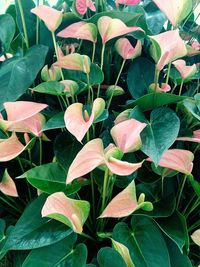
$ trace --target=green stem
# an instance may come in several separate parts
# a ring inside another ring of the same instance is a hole
[[[101,54],[101,62],[100,67],[103,72],[104,57],[105,49],[105,44],[103,44]],[[100,83],[98,86],[97,97],[98,98],[100,94],[100,85],[101,87]]]
[[[96,242],[96,240],[92,237],[89,235],[82,232],[80,235],[86,238]]]
[[[24,13],[22,5],[21,0],[18,0],[18,4],[21,17],[22,24],[23,28],[25,41],[27,49],[28,47],[29,49],[29,43],[27,31],[25,19]]]
[[[164,178],[166,177],[162,176],[161,179],[161,194],[162,198],[164,194]]]
[[[157,86],[159,82],[159,75],[160,73],[157,69],[156,67],[155,70],[154,81],[155,87],[155,91],[156,93]]]
[[[171,67],[172,63],[170,62],[168,66],[167,77],[166,78],[166,82],[164,83],[168,84],[170,75]]]
[[[17,159],[21,170],[23,174],[25,171],[20,158],[18,156]]]
[[[56,41],[55,32],[54,31],[50,32],[52,33],[52,38],[53,42],[56,55],[57,61],[59,59],[57,46]],[[64,76],[61,67],[60,70],[62,80],[64,80]]]
[[[115,89],[117,85],[123,69],[126,61],[126,59],[123,60],[123,61],[120,69],[116,80],[114,86],[113,90],[108,102],[107,109],[109,109],[111,103],[114,93]]]
[[[12,208],[19,213],[20,213],[19,209],[13,205],[7,200],[0,196],[0,200],[1,200],[5,203],[10,207]]]
[[[42,164],[42,139],[40,136],[39,141],[39,166],[43,165]]]
[[[184,82],[184,79],[182,79],[179,91],[179,96],[181,96],[183,86]]]
[[[94,179],[91,171],[90,175],[91,181],[91,186],[92,200],[92,207],[93,219],[95,223],[96,214],[95,209],[95,198],[94,183]]]
[[[180,201],[183,191],[185,183],[186,183],[187,175],[185,175],[181,186],[177,201],[177,209],[178,209],[180,202]]]
[[[198,198],[194,203],[188,213],[185,214],[185,216],[187,219],[189,215],[200,205],[200,201],[199,196]]]
[[[97,43],[93,42],[93,46],[92,59],[92,64],[94,61],[96,48],[96,44]]]

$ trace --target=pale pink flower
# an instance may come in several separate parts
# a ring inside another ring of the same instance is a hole
[[[92,0],[76,0],[75,3],[76,8],[77,12],[81,15],[86,15],[84,14],[88,11],[86,10],[89,9],[94,12],[96,11],[96,9]]]
[[[172,63],[180,73],[183,80],[184,80],[191,77],[196,73],[197,69],[196,64],[190,65],[192,66],[187,66],[185,61],[180,59],[178,60],[177,60]]]
[[[141,41],[138,40],[135,47],[133,47],[129,40],[126,38],[121,38],[116,42],[115,46],[116,50],[121,57],[126,60],[131,59],[133,59],[141,55],[142,47]]]

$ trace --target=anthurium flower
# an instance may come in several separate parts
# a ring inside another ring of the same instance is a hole
[[[54,63],[55,66],[57,66],[61,68],[74,70],[78,70],[86,73],[89,74],[90,70],[90,66],[91,62],[89,57],[85,55],[81,55],[77,53],[73,53],[65,56],[59,57],[57,62]]]
[[[69,106],[66,111],[64,117],[65,125],[68,131],[75,136],[78,141],[81,142],[83,138],[89,129],[95,119],[100,116],[103,111],[105,107],[105,102],[102,98],[98,98],[93,102],[92,109],[90,117],[88,113],[89,112],[83,110],[83,104],[81,103],[75,103]]]
[[[152,44],[150,48],[150,53],[154,60],[157,64],[157,68],[160,72],[164,67],[165,65],[177,59],[186,55],[187,55],[187,51],[186,46],[180,36],[178,30],[170,30],[172,31],[167,31],[154,36],[150,36],[150,38],[152,42]]]
[[[193,49],[198,50],[200,50],[200,43],[196,40],[195,39],[192,43],[192,45],[191,45]]]
[[[6,162],[11,160],[15,158],[19,155],[24,151],[26,147],[19,141],[15,133],[13,133],[12,136],[7,139],[0,139],[0,162]]]
[[[88,23],[81,21],[79,22],[74,23],[67,27],[63,30],[58,33],[57,36],[65,38],[74,38],[86,40],[96,43],[97,39],[97,29],[96,25],[92,23]]]
[[[166,16],[175,28],[188,14],[189,14],[192,9],[192,0],[153,0],[153,1],[158,7]]]
[[[193,142],[200,143],[200,130],[195,130],[197,131],[193,131],[193,136],[191,137],[178,137],[177,140],[184,141],[189,141]]]
[[[53,64],[49,69],[48,66],[49,65],[45,65],[42,70],[41,72],[41,76],[42,80],[46,82],[49,81],[59,81],[61,78],[61,73],[59,68],[54,66]]]
[[[177,171],[183,173],[187,175],[191,174],[193,166],[193,162],[192,162],[194,158],[194,154],[191,152],[187,150],[177,149],[170,149],[164,153],[160,160],[158,164],[159,166]],[[148,161],[154,162],[149,158],[147,160]]]
[[[111,135],[116,145],[125,153],[132,152],[138,150],[141,146],[142,143],[141,142],[140,134],[142,131],[147,125],[146,123],[142,123],[134,119],[128,119],[115,125],[111,130]]]
[[[76,6],[76,10],[80,15],[84,15],[87,11],[88,7],[91,11],[95,12],[96,10],[96,9],[92,0],[76,0],[75,4]]]
[[[129,175],[141,167],[143,162],[137,163],[131,163],[119,160],[117,157],[121,157],[123,153],[117,148],[113,145],[108,147],[110,148],[104,150],[103,143],[101,139],[97,138],[92,140],[85,145],[80,151],[75,158],[70,167],[68,171],[67,180],[67,184],[71,183],[75,179],[81,177],[86,174],[90,172],[102,164],[107,166],[107,167],[112,173],[117,174],[122,176]]]
[[[112,199],[103,212],[100,216],[99,218],[104,218],[109,217],[116,218],[120,218],[128,216],[138,209],[142,208],[142,209],[150,211],[154,208],[150,202],[146,202],[144,201],[140,203],[138,203],[136,196],[136,192],[135,183],[133,180],[127,187]]]
[[[90,206],[89,202],[85,201],[72,199],[65,196],[66,195],[62,192],[58,192],[49,196],[46,201],[42,209],[42,217],[49,217],[59,221],[65,224],[71,228],[72,228],[74,232],[81,234],[83,229],[83,224],[84,224],[89,214]]]
[[[118,251],[118,252],[121,256],[125,262],[127,266],[128,267],[135,267],[135,266],[131,258],[129,250],[125,245],[121,243],[116,241],[117,240],[111,239],[112,243],[113,246],[116,251]]]
[[[127,38],[121,38],[116,42],[115,46],[116,50],[122,58],[126,60],[129,59],[133,59],[141,55],[142,47],[141,41],[138,40],[136,46],[135,45],[135,49]]]
[[[43,20],[49,30],[52,32],[56,31],[56,30],[60,25],[62,21],[62,12],[48,6],[44,5],[39,5],[31,10],[32,13],[36,15],[42,20]]]
[[[117,7],[120,5],[118,4],[125,5],[136,5],[140,3],[142,1],[140,0],[116,0],[115,2]]]
[[[177,60],[172,63],[180,73],[183,80],[187,79],[191,77],[196,73],[197,69],[196,64],[194,64],[191,66],[187,66],[185,61],[180,59],[178,60]]]
[[[136,31],[140,31],[144,32],[142,28],[138,27],[128,27],[124,22],[119,19],[114,18],[114,19],[108,16],[103,16],[99,18],[98,23],[98,28],[102,39],[102,43],[104,44],[110,40],[114,38],[131,32]]]
[[[114,122],[115,124],[115,125],[121,122],[126,121],[129,117],[130,113],[132,109],[129,109],[125,110],[119,114],[116,118]]]
[[[158,83],[156,87],[155,83],[152,83],[149,87],[149,91],[155,91],[161,93],[165,93],[170,91],[171,89],[170,85],[165,83],[163,83],[162,82],[161,87]]]
[[[39,113],[39,112],[47,107],[47,105],[45,104],[38,103],[26,101],[19,101],[15,102],[8,102],[4,103],[4,105],[7,115],[7,120],[0,118],[0,127],[5,131],[26,132],[30,132],[34,134],[36,136],[41,136],[41,131],[43,126],[45,122],[45,119],[43,115]]]
[[[0,190],[3,194],[8,195],[14,197],[18,197],[18,195],[16,187],[14,182],[8,173],[7,168],[4,173],[3,177],[0,183]]]
[[[77,92],[79,87],[77,83],[75,81],[71,80],[64,80],[59,82],[65,86],[64,91],[64,92],[68,92],[70,95],[74,96]]]
[[[193,233],[191,236],[192,239],[194,243],[198,245],[199,247],[200,245],[200,229],[199,229],[194,232]]]

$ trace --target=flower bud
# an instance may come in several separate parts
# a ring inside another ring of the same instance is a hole
[[[143,193],[141,193],[138,199],[138,204],[140,204],[144,202],[145,200],[145,194]]]
[[[90,68],[91,62],[89,57],[84,55],[82,55],[82,61],[83,67],[83,71],[88,74],[90,73]]]
[[[64,92],[68,92],[69,94],[73,96],[76,95],[77,92],[79,88],[78,84],[74,81],[72,80],[64,80],[59,82],[65,86],[64,91]]]
[[[108,87],[106,91],[106,95],[109,99],[111,96],[119,96],[124,94],[125,93],[122,87],[113,85],[112,85]]]
[[[42,70],[41,72],[41,76],[42,80],[46,82],[49,81],[59,81],[61,78],[61,73],[59,68],[52,65],[48,70],[48,65],[45,65]]]
[[[94,120],[95,120],[99,117],[100,117],[103,112],[105,108],[105,103],[104,99],[100,98],[98,98],[94,100],[93,104],[94,116]]]
[[[156,83],[151,83],[153,84],[150,84],[149,88],[149,92],[152,93],[152,92],[165,93],[170,91],[171,89],[170,85],[166,84],[167,83],[162,83],[160,88],[159,84],[157,84],[157,88],[155,84]]]

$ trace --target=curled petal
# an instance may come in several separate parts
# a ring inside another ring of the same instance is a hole
[[[191,152],[187,150],[177,149],[170,149],[164,153],[160,160],[158,164],[159,166],[177,171],[183,173],[187,175],[191,174],[193,166],[193,162],[192,162],[194,158],[194,154]],[[152,162],[152,161],[149,157],[147,160]]]
[[[165,83],[162,83],[161,86],[158,84],[157,83],[157,88],[155,84],[156,83],[152,83],[149,87],[150,92],[151,91],[155,91],[161,93],[165,93],[170,91],[171,89],[170,85]]]
[[[135,151],[139,149],[141,145],[141,141],[140,134],[147,124],[146,123],[142,123],[134,119],[129,119],[115,125],[111,130],[111,134],[113,139],[118,147],[125,153],[131,152]]]
[[[137,41],[137,43],[135,47],[135,49],[127,38],[121,38],[116,42],[115,46],[116,50],[120,55],[123,59],[127,60],[128,59],[133,59],[141,55],[142,46],[141,41]]]
[[[36,15],[42,20],[43,20],[49,30],[53,32],[58,28],[62,21],[62,12],[48,6],[44,5],[39,5],[31,10],[32,13]]]
[[[200,43],[197,41],[193,41],[191,47],[192,45],[192,48],[198,51],[199,49],[200,51]]]
[[[143,162],[135,163],[131,163],[124,161],[119,160],[113,157],[110,157],[106,162],[106,164],[110,171],[115,174],[122,176],[126,176],[131,174],[141,167]]]
[[[92,23],[88,23],[81,21],[72,24],[57,34],[57,36],[67,38],[76,38],[86,40],[88,40],[92,42],[96,42],[97,40],[97,30],[96,25]]]
[[[165,65],[177,59],[186,55],[187,55],[187,51],[186,46],[180,36],[178,30],[172,30],[154,36],[150,36],[151,39],[153,44],[152,45],[150,49],[150,52],[154,60],[157,64],[157,68],[159,71],[163,69]]]
[[[145,32],[139,27],[128,27],[119,19],[114,19],[108,16],[103,16],[99,18],[98,23],[98,28],[102,39],[102,43],[104,44],[110,40],[114,38],[131,32],[136,31],[140,31]]]
[[[194,243],[198,245],[199,247],[200,245],[200,229],[196,230],[191,236],[191,237]]]
[[[182,79],[186,79],[191,77],[196,73],[197,69],[196,64],[194,64],[191,66],[187,66],[185,61],[180,59],[181,60],[177,60],[173,62],[173,64],[180,73],[182,78]]]
[[[90,172],[100,165],[104,163],[105,159],[104,158],[104,153],[103,144],[101,139],[94,139],[86,144],[77,155],[71,165],[68,171],[67,180],[67,184],[71,183],[74,179],[78,178]]]
[[[179,22],[180,22],[188,15],[192,8],[192,1],[190,0],[153,0],[153,1],[158,7],[166,16],[175,28],[177,26]]]
[[[136,196],[136,192],[135,185],[134,181],[133,181],[122,191],[112,199],[110,203],[107,206],[99,218],[111,217],[114,218],[120,218],[128,216],[134,212],[139,206],[137,202]]]
[[[7,170],[5,170],[2,180],[0,183],[0,191],[6,195],[12,196],[14,197],[18,197],[18,195],[16,187],[14,182],[8,173]]]
[[[114,120],[115,125],[128,119],[131,111],[133,109],[128,109],[122,112],[116,117],[115,122]]]
[[[16,134],[13,133],[11,137],[7,139],[0,139],[0,162],[6,162],[11,160],[15,158],[24,151],[25,147],[20,143],[16,135]]]
[[[79,53],[73,53],[59,58],[57,62],[54,63],[54,65],[59,67],[62,68],[74,70],[84,71],[82,72],[89,73],[90,71],[90,60],[88,56],[77,54]]]
[[[43,207],[42,212],[42,217],[49,217],[57,220],[67,225],[71,228],[77,233],[81,233],[83,229],[83,225],[85,222],[89,214],[90,204],[86,201],[76,200],[66,197],[64,193],[62,192],[58,192],[49,196],[46,201]]]

